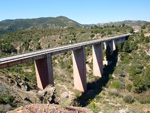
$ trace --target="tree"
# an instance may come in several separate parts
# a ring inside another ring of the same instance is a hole
[[[94,27],[95,29],[100,28],[96,25],[94,25]]]
[[[25,50],[28,50],[29,46],[29,44],[26,40],[23,44],[25,48]]]
[[[132,27],[130,30],[130,33],[133,33],[134,31]]]
[[[130,46],[128,41],[126,40],[123,46],[123,51],[125,52],[129,52],[130,50]]]
[[[134,87],[134,91],[137,93],[140,93],[145,90],[145,86],[141,76],[137,75],[135,75],[133,82]]]
[[[141,31],[140,42],[143,42],[145,38],[144,35],[143,31]]]
[[[121,52],[122,50],[122,46],[120,42],[118,42],[117,47],[118,52]]]
[[[95,37],[94,33],[93,35],[92,33],[91,38]]]
[[[143,80],[146,87],[150,88],[150,66],[147,66],[145,72],[144,73]]]
[[[123,22],[122,27],[125,27],[125,24]]]
[[[109,35],[113,34],[112,33],[109,29],[108,34]]]
[[[37,43],[36,47],[36,51],[37,50],[41,49],[40,43]]]
[[[141,29],[145,29],[146,27],[144,24],[141,28]]]
[[[150,37],[145,37],[145,42],[148,43],[150,42]]]
[[[138,49],[138,45],[136,41],[135,41],[133,42],[132,42],[130,47],[131,51],[133,50],[137,50]]]

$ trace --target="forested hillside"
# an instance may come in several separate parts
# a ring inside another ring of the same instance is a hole
[[[0,35],[0,55],[3,56],[9,55],[10,53],[13,54],[22,53],[40,49],[42,49],[59,46],[69,44],[69,40],[71,40],[73,44],[74,43],[86,41],[96,39],[104,38],[109,36],[113,36],[123,34],[130,32],[134,31],[133,30],[131,27],[127,26],[122,26],[124,27],[119,26],[101,27],[93,26],[95,27],[87,28],[75,28],[57,29],[35,29],[19,31],[2,35]]]
[[[83,26],[78,23],[72,20],[67,18],[67,17],[60,16],[55,18],[53,17],[42,18],[28,19],[23,19],[9,20],[5,20],[0,22],[0,34],[3,34],[16,31],[18,30],[33,29],[49,28],[62,28],[73,27],[80,28]]]

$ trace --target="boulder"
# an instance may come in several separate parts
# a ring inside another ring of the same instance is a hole
[[[43,90],[38,91],[38,94],[36,94],[40,97],[41,103],[55,103],[55,87],[53,87],[49,85]]]
[[[68,98],[69,96],[68,92],[65,92],[61,94],[60,97],[63,98]]]

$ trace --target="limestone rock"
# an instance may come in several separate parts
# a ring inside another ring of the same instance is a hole
[[[38,95],[41,101],[41,103],[55,103],[55,88],[49,85],[43,90],[38,91]]]
[[[63,98],[68,98],[69,96],[68,92],[65,92],[61,94],[60,97]]]
[[[128,108],[124,109],[119,110],[119,113],[129,113],[129,112]]]
[[[29,91],[29,87],[28,86],[24,81],[23,79],[22,82],[20,84],[22,90]]]

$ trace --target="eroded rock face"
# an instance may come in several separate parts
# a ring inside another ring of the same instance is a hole
[[[20,84],[22,90],[29,91],[30,89],[28,85],[26,84],[24,80],[22,80]]]
[[[41,101],[41,103],[49,103],[47,104],[52,103],[57,103],[55,99],[55,89],[56,91],[55,87],[53,87],[49,85],[50,86],[48,86],[43,90],[39,90],[37,94]]]
[[[68,92],[65,92],[61,94],[60,97],[63,98],[68,98],[69,96]]]
[[[11,108],[8,109],[9,102],[7,106],[6,105],[2,108],[4,108],[4,111],[6,111],[10,109],[12,109],[13,106],[17,106],[15,107],[22,105],[33,103],[41,103],[40,99],[38,98],[36,92],[34,91],[26,91],[21,89],[14,86],[10,86],[7,84],[1,81],[0,82],[0,95],[7,96],[12,96],[14,99],[11,103],[9,107]],[[0,104],[0,108],[1,106],[2,105],[4,104]]]

